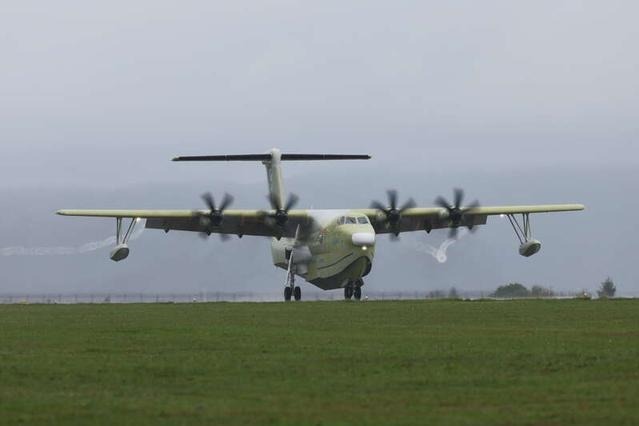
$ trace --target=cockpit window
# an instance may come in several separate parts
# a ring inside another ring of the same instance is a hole
[[[369,222],[367,217],[366,216],[360,217],[356,217],[348,216],[350,217],[342,216],[337,219],[337,224],[340,225],[345,225],[364,224],[368,224]]]

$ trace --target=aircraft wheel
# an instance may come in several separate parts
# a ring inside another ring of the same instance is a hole
[[[284,290],[284,297],[287,302],[291,300],[292,293],[292,289],[291,288],[287,286]]]
[[[361,300],[362,292],[361,288],[359,285],[355,287],[354,292],[354,298],[357,300]]]
[[[297,285],[294,289],[294,297],[295,301],[300,301],[301,299],[301,288],[298,286]]]
[[[350,300],[352,298],[353,294],[353,288],[351,284],[349,283],[344,289],[344,296],[346,300]]]

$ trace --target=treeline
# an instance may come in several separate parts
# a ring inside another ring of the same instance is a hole
[[[443,290],[434,290],[429,292],[427,296],[428,298],[435,299],[460,299],[462,298],[460,294],[456,288],[452,286],[447,292]]]
[[[552,289],[537,285],[532,286],[530,289],[519,283],[510,283],[510,284],[498,287],[490,296],[497,298],[547,298],[557,296]],[[611,278],[608,278],[600,284],[597,294],[600,299],[613,298],[616,293],[616,286]],[[579,297],[588,299],[592,297],[588,292],[584,291]]]
[[[566,294],[558,294],[550,288],[539,285],[533,285],[530,289],[519,283],[512,283],[498,287],[494,292],[487,294],[488,297],[509,299],[518,298],[551,298],[561,296],[566,296]],[[447,291],[443,290],[433,290],[428,293],[427,297],[433,299],[462,299],[461,294],[454,286]],[[611,278],[607,278],[600,286],[597,291],[597,295],[600,299],[613,298],[616,293],[616,286]],[[591,293],[584,291],[577,294],[569,294],[568,296],[586,299],[592,298]],[[480,297],[484,297],[483,293]]]
[[[540,298],[553,297],[557,296],[554,291],[549,288],[536,285],[529,289],[518,283],[512,283],[510,284],[498,287],[494,292],[486,294],[482,293],[481,297],[502,298]],[[448,290],[439,290],[441,289],[430,291],[427,295],[427,297],[433,299],[463,299],[461,294],[454,286]]]
[[[519,283],[510,283],[510,284],[498,287],[491,295],[491,297],[500,298],[538,298],[555,297],[556,295],[552,289],[537,285],[532,286],[530,289]]]

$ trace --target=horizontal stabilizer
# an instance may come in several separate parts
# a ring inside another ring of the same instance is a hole
[[[327,160],[366,160],[371,159],[371,155],[355,155],[333,154],[282,154],[282,160],[287,161],[304,161]]]
[[[182,156],[176,157],[171,160],[177,162],[180,161],[246,161],[267,161],[271,159],[271,154],[248,154],[244,155],[221,155],[199,156]]]
[[[196,156],[182,156],[174,158],[173,161],[180,162],[187,161],[191,161],[195,162],[200,161],[269,161],[273,158],[271,153],[265,154],[224,155]],[[368,160],[372,156],[368,155],[328,154],[285,154],[281,154],[281,161],[306,161],[329,160]]]

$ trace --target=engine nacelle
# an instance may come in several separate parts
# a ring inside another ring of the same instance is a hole
[[[115,247],[110,253],[110,257],[114,262],[118,262],[123,260],[127,258],[128,257],[130,252],[129,247],[125,244],[120,244]]]
[[[273,263],[278,266],[287,267],[288,263],[294,244],[294,239],[283,238],[279,240],[273,239],[271,244],[271,248]],[[295,265],[304,265],[311,261],[312,257],[312,254],[308,246],[297,246],[294,250],[295,253],[293,261]]]
[[[530,257],[538,253],[541,249],[541,242],[537,240],[529,240],[521,245],[519,249],[519,254],[524,257]]]

